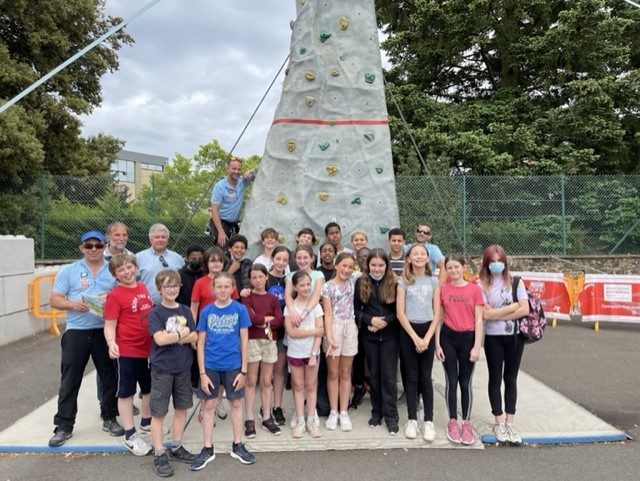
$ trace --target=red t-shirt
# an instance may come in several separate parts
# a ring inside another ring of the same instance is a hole
[[[104,308],[104,320],[116,321],[116,342],[122,357],[143,358],[149,358],[152,343],[152,339],[149,334],[147,317],[153,308],[153,302],[144,283],[138,282],[134,288],[117,285],[107,296]]]
[[[482,292],[479,286],[474,283],[468,283],[463,286],[456,286],[449,283],[441,285],[440,298],[444,314],[444,324],[451,329],[458,332],[467,332],[475,330],[475,306],[484,304]]]
[[[215,302],[216,298],[213,292],[212,280],[207,274],[197,280],[194,285],[191,296],[191,302],[199,302],[198,311],[198,317],[203,308],[212,303]],[[233,288],[231,298],[235,300],[239,299],[239,295],[236,284],[234,279],[233,284]]]

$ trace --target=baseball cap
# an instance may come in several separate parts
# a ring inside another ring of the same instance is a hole
[[[106,239],[103,233],[98,231],[92,230],[91,231],[87,231],[81,236],[80,241],[83,242],[93,238],[97,239],[104,243]]]

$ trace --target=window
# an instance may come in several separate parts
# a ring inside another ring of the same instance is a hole
[[[145,170],[157,171],[161,172],[163,171],[163,167],[160,165],[151,164],[145,163],[141,163],[141,168]]]
[[[122,182],[128,182],[135,183],[135,165],[133,161],[123,160],[119,159],[111,164],[111,172],[115,173],[115,180]]]

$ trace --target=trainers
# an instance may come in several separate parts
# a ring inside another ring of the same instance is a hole
[[[221,420],[222,420],[226,419],[228,414],[226,409],[224,405],[223,399],[220,399],[220,400],[216,406],[216,416]]]
[[[256,459],[254,454],[250,453],[245,447],[244,443],[234,443],[230,455],[234,458],[238,459],[241,463],[246,464],[251,464],[255,463]]]
[[[152,448],[148,443],[141,438],[137,432],[128,439],[123,439],[123,445],[132,453],[137,456],[146,456],[151,452]]]
[[[340,426],[341,431],[346,432],[351,431],[353,427],[352,422],[347,412],[343,412],[338,415]]]
[[[436,435],[435,431],[435,427],[432,421],[425,421],[423,425],[423,439],[428,442],[433,442],[435,439]]]
[[[292,430],[292,437],[297,439],[302,438],[304,433],[306,429],[306,424],[305,426],[304,418],[300,418],[295,426]]]
[[[270,417],[266,420],[262,421],[261,426],[263,430],[267,431],[272,435],[277,436],[281,434],[281,430],[277,425],[273,417]]]
[[[475,438],[473,432],[472,426],[470,421],[464,420],[462,426],[462,432],[460,436],[460,442],[465,445],[471,445],[475,442]]]
[[[169,477],[173,475],[173,469],[170,463],[166,451],[164,453],[158,456],[154,456],[153,469],[156,474],[161,477]]]
[[[522,444],[522,439],[515,425],[511,424],[506,424],[506,429],[508,433],[508,441],[513,445],[518,445]]]
[[[48,443],[49,447],[58,447],[63,445],[66,441],[72,437],[72,433],[65,431],[59,428],[50,439]]]
[[[280,407],[274,407],[273,410],[273,416],[277,425],[282,426],[286,424],[286,419],[284,415],[284,410]]]
[[[338,421],[338,413],[335,411],[331,411],[325,423],[325,428],[328,430],[332,430],[330,431],[336,430]]]
[[[249,439],[255,438],[256,436],[255,421],[253,420],[246,420],[244,423],[245,429],[244,436]]]
[[[183,446],[179,446],[179,447],[175,449],[171,448],[168,451],[168,455],[171,460],[187,464],[191,464],[195,460],[196,456],[187,450]]]
[[[399,427],[397,423],[389,423],[391,424],[387,424],[387,428],[389,435],[394,436],[398,435],[399,433]]]
[[[495,423],[492,430],[496,438],[497,442],[501,443],[505,443],[510,442],[509,431],[504,423]]]
[[[381,424],[381,419],[377,417],[373,416],[369,419],[368,424],[368,426],[371,428],[375,428],[380,426]]]
[[[114,419],[104,420],[102,427],[102,430],[110,433],[110,435],[115,437],[119,436],[123,436],[125,432],[124,428]]]
[[[316,413],[316,415],[309,417],[307,421],[307,430],[312,438],[317,438],[321,437],[320,426],[320,422],[318,417]]]
[[[459,444],[461,441],[459,429],[458,425],[457,420],[452,418],[449,421],[447,425],[447,437],[450,442]]]
[[[215,452],[213,446],[211,447],[203,447],[200,453],[198,454],[190,465],[190,470],[195,471],[201,470],[208,464],[215,459]]]
[[[417,437],[418,425],[416,420],[411,420],[411,419],[406,423],[404,433],[406,438],[410,439],[414,439]]]

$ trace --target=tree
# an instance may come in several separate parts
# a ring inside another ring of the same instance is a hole
[[[397,101],[423,154],[448,169],[479,174],[627,173],[640,171],[640,11],[619,0],[448,0],[425,0],[415,1],[377,0],[378,16],[388,38],[383,44],[392,66],[388,73],[388,98]],[[397,170],[415,170],[415,162],[410,162],[413,148],[400,122],[393,118],[391,123]],[[390,110],[392,117],[399,117],[391,101]]]
[[[31,223],[34,213],[19,198],[41,173],[87,175],[106,172],[122,146],[122,141],[102,135],[85,139],[80,136],[81,122],[76,115],[89,113],[102,102],[100,83],[101,76],[118,68],[117,51],[124,44],[131,44],[133,39],[121,31],[92,50],[0,115],[0,169],[5,173],[0,201],[3,214],[0,218],[0,233],[10,233],[18,225]],[[118,23],[122,19],[103,16],[104,0],[51,0],[43,3],[24,0],[0,1],[0,103],[4,103]]]

